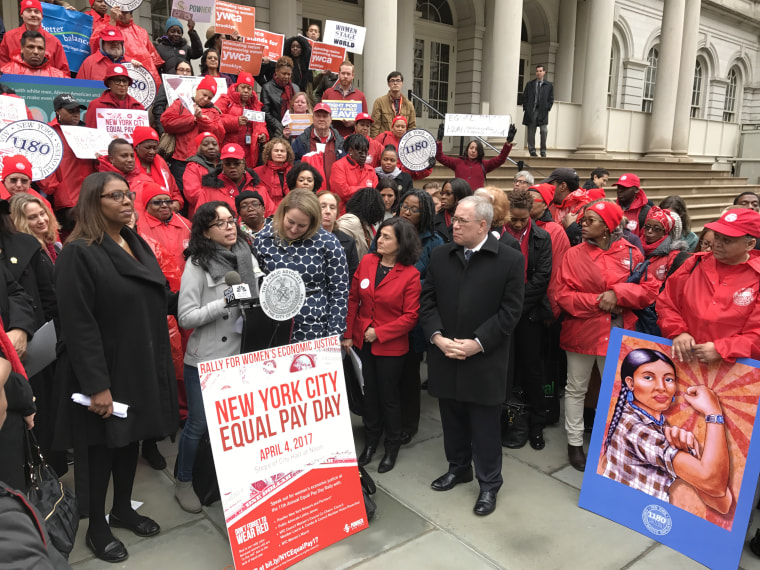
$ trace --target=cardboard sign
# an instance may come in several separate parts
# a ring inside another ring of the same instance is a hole
[[[447,113],[445,119],[444,136],[473,136],[486,137],[490,136],[506,138],[512,121],[510,115],[484,115],[462,114],[451,114]]]
[[[313,48],[315,41],[308,37],[303,35],[304,34],[299,34],[299,38],[300,37],[306,40],[309,44],[311,49],[313,49]]]
[[[164,74],[162,79],[169,105],[173,104],[179,97],[187,109],[193,111],[194,107],[193,100],[197,86],[203,78],[198,76],[184,76]],[[227,84],[225,78],[221,77],[216,77],[217,91],[216,95],[212,98],[212,102],[214,102],[227,92]]]
[[[345,59],[346,48],[319,42],[314,42],[312,49],[311,57],[308,69],[322,71],[331,71],[339,74],[340,65]]]
[[[184,20],[192,19],[195,23],[211,23],[214,10],[214,0],[174,0],[172,5],[171,16]]]
[[[220,72],[236,75],[243,71],[249,72],[254,76],[258,75],[260,71],[264,49],[262,45],[257,44],[223,40],[221,53]]]
[[[96,159],[100,156],[106,156],[109,144],[114,139],[106,132],[98,129],[94,129],[81,126],[72,126],[62,125],[61,127],[64,137],[77,158],[82,159]]]
[[[217,0],[215,4],[215,32],[218,34],[228,34],[232,36],[236,34],[248,38],[253,38],[255,34],[255,9],[254,7]]]
[[[97,128],[102,130],[108,134],[112,139],[123,138],[132,143],[132,133],[137,126],[149,126],[148,112],[143,110],[131,110],[99,108],[95,110],[97,122]]]
[[[77,72],[85,58],[91,54],[90,45],[90,38],[92,34],[93,20],[92,16],[73,10],[68,10],[61,6],[51,4],[45,6],[44,17],[41,27],[55,37],[61,42],[71,71]]]
[[[263,57],[275,61],[281,57],[283,53],[284,41],[284,35],[262,30],[256,29],[253,38],[253,43],[261,45],[264,48]]]
[[[579,505],[668,546],[712,569],[736,569],[739,563],[754,502],[754,494],[760,468],[760,441],[757,408],[760,397],[760,362],[746,359],[729,362],[721,360],[708,364],[695,359],[689,363],[671,359],[671,340],[617,328],[612,328]],[[701,402],[711,402],[717,398],[721,416],[708,420]],[[693,440],[667,437],[668,429],[679,427],[693,436]],[[634,390],[621,391],[623,383]],[[653,356],[652,351],[657,351],[665,357]],[[716,462],[709,458],[726,458]]]
[[[362,101],[342,100],[322,100],[322,102],[328,105],[331,110],[331,116],[333,120],[354,120],[357,115],[362,112]]]
[[[326,43],[345,47],[347,51],[358,54],[362,54],[366,32],[366,28],[350,24],[327,20],[325,24],[323,40]]]
[[[209,433],[233,558],[236,570],[285,568],[333,543],[368,527],[357,466],[343,374],[339,336],[333,336],[200,363],[198,367]]]
[[[3,96],[0,100],[0,128],[14,122],[24,120],[28,118],[24,99],[19,97]]]

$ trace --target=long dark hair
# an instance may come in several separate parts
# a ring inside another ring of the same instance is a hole
[[[221,74],[220,70],[221,64],[221,54],[217,50],[212,47],[210,47],[204,51],[201,57],[200,64],[200,75],[204,76],[208,74],[208,67],[206,63],[208,56],[209,52],[213,52],[217,54],[218,59],[218,63],[217,72]]]
[[[213,201],[202,204],[197,208],[193,217],[189,242],[187,247],[183,253],[184,258],[187,259],[192,256],[194,265],[195,264],[205,271],[208,271],[208,264],[210,260],[218,254],[217,245],[214,241],[204,235],[216,218],[216,209],[221,206],[228,210],[233,218],[237,217],[227,202],[219,201]],[[245,239],[244,234],[236,224],[238,240]]]
[[[659,207],[664,209],[668,209],[674,212],[680,216],[682,224],[682,236],[690,232],[691,230],[690,223],[690,219],[686,205],[683,199],[677,195],[672,195],[665,198],[660,202]]]
[[[659,361],[665,362],[675,370],[675,366],[672,360],[662,352],[651,349],[644,348],[633,350],[627,355],[621,364],[620,373],[621,385],[614,411],[608,431],[604,449],[605,453],[608,447],[619,422],[626,404],[629,391],[625,378],[632,377],[637,369],[643,365]]]
[[[383,220],[385,213],[385,207],[379,192],[375,188],[367,187],[358,190],[347,202],[345,208],[346,213],[355,214],[361,222],[370,225],[376,224]]]
[[[107,228],[107,223],[102,213],[101,196],[105,185],[112,180],[123,181],[129,192],[129,184],[123,176],[114,172],[102,172],[91,174],[85,178],[82,184],[78,201],[74,209],[76,224],[72,232],[67,239],[66,244],[78,239],[83,239],[90,245],[94,243],[101,243]]]
[[[442,184],[441,189],[443,189],[447,183],[450,184],[455,201],[453,207],[455,209],[460,200],[465,197],[473,195],[473,191],[468,182],[460,178],[454,178],[447,180]]]
[[[417,230],[408,220],[396,217],[392,217],[385,220],[379,227],[376,234],[379,235],[381,230],[386,227],[392,227],[399,246],[399,250],[397,254],[396,261],[402,265],[410,266],[415,264],[418,260],[422,250],[421,244]],[[382,257],[378,252],[378,257]]]
[[[475,161],[483,163],[484,155],[484,148],[483,143],[475,139],[471,139],[468,143],[464,149],[464,152],[461,158],[465,158],[465,159],[469,158],[468,155],[469,147],[474,143],[476,144],[477,154]]]
[[[398,201],[399,209],[400,214],[400,207],[408,196],[415,197],[419,200],[420,218],[418,228],[419,235],[425,233],[426,231],[433,235],[435,234],[435,205],[430,195],[425,191],[420,189],[412,188],[401,196]]]

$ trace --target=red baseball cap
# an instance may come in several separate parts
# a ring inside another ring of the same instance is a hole
[[[33,177],[32,172],[32,166],[29,160],[23,155],[18,154],[16,155],[7,155],[2,158],[2,176],[3,180],[9,175],[18,173],[26,175],[31,179]]]
[[[108,85],[107,84],[108,80],[117,77],[124,77],[128,78],[130,86],[132,84],[132,80],[129,76],[127,69],[124,65],[120,64],[114,64],[110,66],[110,67],[104,78],[104,84]]]
[[[355,118],[355,122],[358,122],[364,120],[370,121],[371,123],[375,123],[371,117],[368,113],[359,113]]]
[[[146,206],[151,200],[157,196],[161,195],[165,195],[171,197],[169,190],[165,188],[154,182],[145,182],[142,186],[141,193],[143,201]]]
[[[528,190],[533,190],[540,194],[543,201],[548,205],[552,203],[555,190],[554,185],[547,183],[542,183],[537,185],[531,186]]]
[[[20,4],[20,14],[22,14],[26,9],[30,9],[35,8],[42,12],[43,12],[42,6],[39,0],[23,0]]]
[[[320,102],[320,103],[315,106],[312,113],[316,113],[318,111],[322,111],[326,112],[331,115],[332,112],[330,106],[325,103]]]
[[[223,160],[228,158],[239,159],[245,159],[245,153],[243,149],[240,145],[233,143],[223,145],[221,152],[220,158]]]
[[[148,126],[136,126],[132,134],[133,144],[135,148],[143,142],[151,140],[155,141],[159,141],[159,137],[156,131],[152,128]]]
[[[760,239],[760,213],[748,208],[733,208],[722,215],[718,221],[709,223],[704,226],[706,228],[730,237],[739,237],[747,235]]]
[[[121,32],[118,28],[114,26],[108,25],[103,28],[100,33],[100,39],[106,41],[119,41],[123,42],[124,38]]]
[[[632,187],[636,187],[640,188],[641,184],[640,180],[638,176],[632,173],[626,173],[621,175],[615,184],[628,188]]]

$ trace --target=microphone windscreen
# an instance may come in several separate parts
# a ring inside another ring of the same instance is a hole
[[[227,286],[237,285],[242,283],[242,279],[239,273],[235,271],[230,271],[225,274],[224,280]]]

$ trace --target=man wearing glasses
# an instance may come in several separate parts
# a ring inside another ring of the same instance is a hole
[[[407,120],[407,131],[416,128],[416,116],[413,104],[402,94],[403,82],[403,76],[401,72],[397,71],[392,71],[387,78],[389,88],[389,92],[385,95],[377,98],[374,103],[371,118],[374,121],[371,128],[371,137],[374,138],[380,133],[391,130],[393,118],[397,116],[404,116]]]

